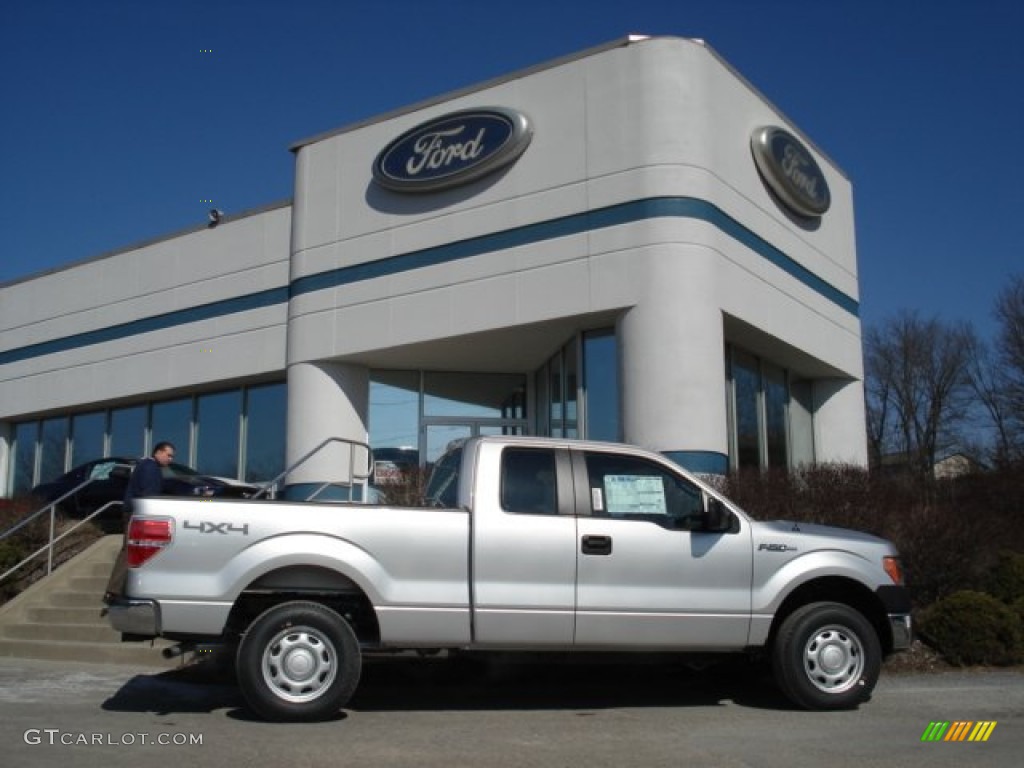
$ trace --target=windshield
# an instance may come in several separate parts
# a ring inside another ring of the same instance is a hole
[[[195,470],[185,465],[173,463],[161,468],[163,477],[195,477],[199,475]]]

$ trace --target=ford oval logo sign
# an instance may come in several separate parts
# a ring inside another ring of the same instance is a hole
[[[756,166],[767,184],[785,205],[796,214],[807,217],[819,217],[829,209],[831,201],[829,188],[824,175],[806,147],[789,133],[778,127],[763,127],[755,130],[751,138],[751,147]]]
[[[532,129],[526,115],[507,109],[489,108],[451,113],[422,124],[402,134],[381,151],[374,162],[373,171],[376,182],[391,190],[403,192],[433,191],[459,185],[479,178],[511,163],[526,149],[532,137]]]

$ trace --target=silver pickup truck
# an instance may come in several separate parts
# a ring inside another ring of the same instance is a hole
[[[911,634],[910,609],[897,554],[891,543],[863,533],[812,525],[756,522],[706,484],[658,454],[625,445],[541,438],[481,437],[455,445],[434,465],[424,508],[270,501],[157,498],[139,500],[126,534],[127,574],[124,593],[108,609],[112,626],[132,637],[166,637],[184,644],[223,643],[234,650],[236,676],[249,708],[268,720],[308,720],[333,716],[357,687],[364,651],[412,650],[595,651],[729,653],[765,652],[782,691],[797,705],[816,710],[851,708],[870,698],[884,654],[907,647]]]

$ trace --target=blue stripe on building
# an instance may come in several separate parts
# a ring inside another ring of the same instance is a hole
[[[426,267],[441,265],[484,254],[620,225],[658,218],[686,218],[707,222],[855,317],[859,314],[858,302],[809,270],[709,202],[689,197],[656,197],[619,204],[456,242],[297,278],[289,287],[280,287],[35,344],[0,352],[0,365],[70,350],[176,326],[284,303],[291,297]]]

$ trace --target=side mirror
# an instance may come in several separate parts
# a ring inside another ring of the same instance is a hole
[[[731,530],[733,521],[731,512],[728,509],[719,499],[708,496],[706,502],[706,510],[703,517],[701,529],[706,532],[719,533],[724,533]]]

